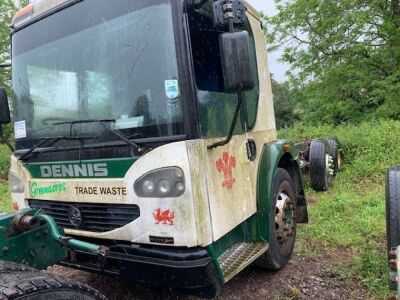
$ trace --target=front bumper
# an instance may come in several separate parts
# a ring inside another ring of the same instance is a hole
[[[204,288],[217,290],[221,282],[218,275],[214,261],[204,248],[185,248],[132,246],[122,244],[118,244],[110,247],[110,250],[105,257],[100,257],[90,253],[79,251],[70,254],[69,258],[59,263],[60,265],[72,268],[113,276],[125,280],[132,280],[151,283],[157,285],[165,286],[173,288],[192,289],[200,289]]]

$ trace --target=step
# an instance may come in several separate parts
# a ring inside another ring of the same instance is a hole
[[[264,253],[268,250],[268,243],[239,243],[235,244],[224,252],[218,259],[221,268],[226,282],[233,278],[237,274],[253,262]]]

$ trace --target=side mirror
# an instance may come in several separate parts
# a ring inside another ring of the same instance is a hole
[[[7,94],[5,88],[0,88],[0,124],[8,124],[11,122],[9,106]]]
[[[254,66],[252,63],[250,53],[250,44],[249,33],[246,31],[240,31],[242,32],[226,33],[221,34],[220,39],[220,48],[225,90],[227,92],[236,92],[245,91],[253,89],[255,85],[254,72]]]

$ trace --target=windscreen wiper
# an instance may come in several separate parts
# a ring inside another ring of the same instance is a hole
[[[46,146],[49,147],[61,140],[76,140],[91,139],[95,139],[99,137],[93,136],[56,136],[54,137],[47,137],[39,143],[30,148],[30,149],[19,157],[19,159],[23,161],[35,150],[43,145],[49,141],[51,141],[52,142]]]
[[[141,147],[136,143],[125,136],[119,132],[110,128],[105,125],[105,123],[109,123],[116,122],[116,120],[114,119],[88,119],[86,120],[78,120],[66,121],[55,123],[52,124],[55,125],[60,125],[69,124],[70,126],[70,135],[72,135],[72,129],[75,124],[93,123],[97,123],[103,127],[104,129],[118,137],[122,140],[134,150],[136,150],[139,155],[144,153],[145,149]]]

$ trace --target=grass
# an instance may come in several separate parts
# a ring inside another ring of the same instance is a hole
[[[8,212],[12,210],[12,206],[11,199],[8,187],[7,178],[8,173],[10,165],[10,158],[11,152],[7,146],[3,144],[0,144],[0,211],[3,211]]]
[[[388,277],[386,257],[386,235],[384,181],[385,173],[389,165],[400,164],[400,122],[394,121],[381,121],[361,124],[357,126],[353,125],[346,125],[337,127],[325,126],[316,127],[301,125],[280,131],[280,138],[299,141],[305,138],[328,137],[335,136],[340,140],[345,157],[344,170],[334,179],[334,187],[330,191],[317,193],[308,188],[307,195],[316,199],[316,204],[309,205],[310,224],[301,227],[298,234],[298,243],[297,248],[300,253],[311,253],[319,252],[330,253],[335,252],[338,262],[349,260],[349,267],[346,271],[346,276],[363,284],[368,289],[379,298],[383,298],[388,294],[387,281]]]

